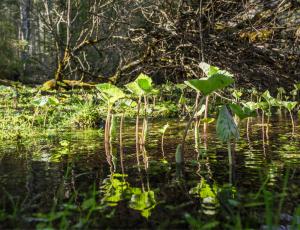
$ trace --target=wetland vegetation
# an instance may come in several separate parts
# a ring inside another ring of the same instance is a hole
[[[0,20],[5,35],[1,38],[0,49],[6,58],[0,58],[0,229],[269,229],[300,229],[300,79],[296,77],[300,69],[293,52],[297,52],[298,39],[289,47],[291,52],[274,54],[275,48],[268,50],[274,38],[276,45],[283,34],[293,31],[294,14],[299,8],[297,1],[242,1],[238,3],[231,1],[129,1],[128,6],[122,1],[58,1],[4,0],[0,5],[3,16]],[[289,30],[266,27],[270,18],[280,25],[285,24],[277,18],[287,18],[286,10],[290,18]],[[257,61],[251,65],[239,59],[244,51]],[[287,76],[283,72],[281,56],[285,57]],[[228,48],[225,56],[219,42]],[[251,6],[255,6],[253,14],[249,14]],[[235,57],[234,64],[228,61]],[[269,13],[276,10],[276,16]]]

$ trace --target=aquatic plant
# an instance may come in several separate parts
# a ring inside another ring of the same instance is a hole
[[[159,130],[162,135],[161,140],[161,149],[163,157],[163,158],[165,157],[164,146],[164,138],[166,131],[170,126],[168,122],[167,124],[164,125],[162,129]]]
[[[219,111],[219,115],[217,121],[216,130],[218,138],[223,142],[227,143],[228,155],[229,160],[229,164],[232,165],[231,140],[234,139],[238,139],[239,137],[239,133],[238,128],[231,115],[226,106],[227,105],[223,105]]]
[[[148,125],[148,104],[149,106],[148,98],[151,94],[156,93],[157,93],[157,90],[153,88],[152,81],[152,80],[148,75],[141,73],[134,81],[127,84],[125,86],[131,93],[134,97],[138,99],[137,103],[137,107],[136,128],[136,137],[138,142],[139,140],[139,118],[142,99],[143,97],[144,105],[144,116],[142,129],[141,138],[141,145],[145,145],[147,133]]]
[[[43,97],[39,97],[32,100],[32,104],[35,106],[35,110],[34,114],[32,118],[32,127],[38,113],[42,110],[44,111],[44,116],[43,121],[44,119],[43,126],[46,127],[46,121],[49,109],[50,109],[60,104],[57,98],[53,96],[41,96]]]
[[[287,101],[282,101],[281,104],[283,106],[288,110],[291,120],[292,124],[292,131],[294,134],[295,130],[295,126],[293,117],[292,112],[292,111],[296,106],[299,103],[295,102]]]
[[[204,100],[207,99],[207,96],[214,92],[218,90],[223,89],[233,83],[234,81],[231,74],[226,71],[222,70],[221,71],[218,67],[212,66],[206,63],[201,63],[201,67],[206,75],[207,77],[199,79],[194,79],[183,82],[188,86],[195,90],[198,94],[202,94],[202,98],[199,101],[199,103],[196,103],[194,111],[186,127],[182,142],[182,155],[184,151],[184,145],[188,130],[195,115],[198,111],[200,106],[202,105]],[[206,112],[207,110],[207,105],[206,107]],[[208,100],[205,101],[208,102]]]
[[[111,125],[113,117],[112,114],[112,110],[115,103],[116,102],[122,98],[126,97],[125,96],[124,92],[116,86],[113,85],[109,83],[104,83],[96,85],[96,88],[99,90],[101,99],[107,104],[107,114],[105,126],[105,140],[108,141],[111,139],[113,128]]]

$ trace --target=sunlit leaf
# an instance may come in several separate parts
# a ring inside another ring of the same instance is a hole
[[[202,94],[207,95],[217,90],[222,89],[228,86],[234,82],[233,78],[230,77],[230,76],[222,74],[215,74],[211,76],[212,77],[198,79],[194,79],[186,81],[185,80],[185,84],[199,92],[204,93]]]
[[[248,107],[241,107],[240,105],[236,104],[229,104],[230,108],[234,114],[238,116],[240,120],[242,120],[249,117],[256,117],[256,111],[251,109]]]
[[[282,105],[288,110],[291,111],[295,108],[298,103],[297,102],[287,101],[282,101]]]
[[[118,100],[125,97],[125,95],[123,91],[117,87],[109,83],[104,83],[96,85],[96,88],[100,91],[101,97],[104,101],[105,101],[110,105],[112,105]]]

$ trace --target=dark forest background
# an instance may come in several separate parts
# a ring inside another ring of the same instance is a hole
[[[251,87],[265,88],[282,86],[292,87],[293,83],[300,80],[300,0],[294,0],[163,0],[0,0],[0,79],[19,81],[29,84],[40,84],[50,79],[60,81],[67,79],[88,82],[107,82],[125,83],[135,78],[138,73],[144,72],[152,76],[157,83],[169,81],[180,82],[188,78],[202,77],[199,62],[204,61],[228,70],[235,74],[238,84]]]

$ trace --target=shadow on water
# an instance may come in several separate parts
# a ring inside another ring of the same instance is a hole
[[[241,137],[235,144],[235,164],[229,167],[226,147],[216,140],[214,125],[209,125],[207,138],[201,140],[199,151],[195,151],[195,143],[192,129],[187,139],[184,169],[178,169],[175,163],[175,153],[177,144],[181,141],[185,125],[177,120],[168,120],[170,126],[165,134],[164,143],[164,157],[161,150],[161,134],[158,130],[164,126],[167,121],[150,121],[148,141],[143,152],[136,155],[134,124],[126,123],[123,131],[122,146],[117,140],[111,144],[109,153],[105,152],[103,136],[96,130],[61,132],[48,137],[19,143],[13,142],[1,143],[0,151],[0,227],[5,228],[18,227],[91,228],[95,227],[126,228],[151,228],[155,227],[166,228],[203,228],[210,229],[221,228],[266,228],[272,226],[299,226],[300,182],[300,142],[299,127],[296,127],[296,132],[292,137],[290,124],[288,120],[273,118],[268,136],[262,137],[262,129],[254,119],[250,124],[249,134],[246,130],[246,124],[242,124]]]

